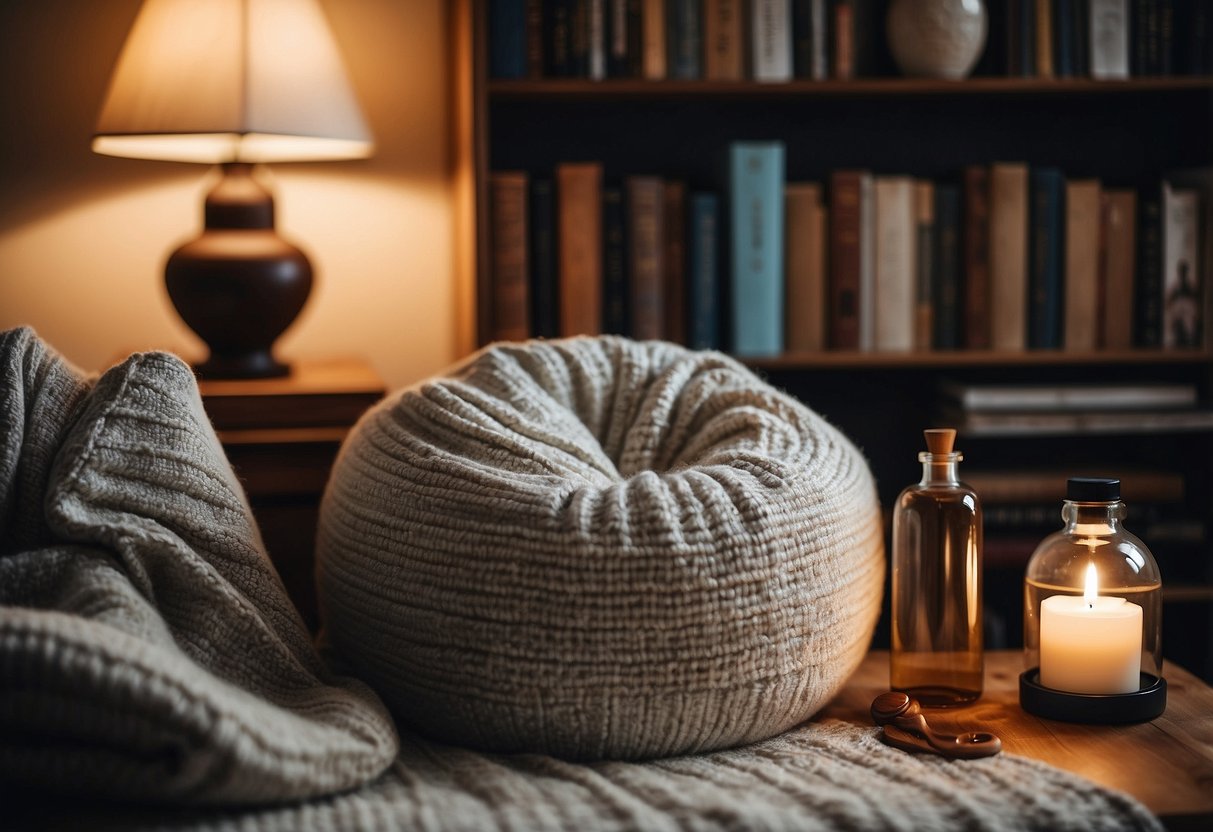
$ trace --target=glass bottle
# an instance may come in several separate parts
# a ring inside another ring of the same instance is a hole
[[[1057,595],[1123,598],[1126,603],[1140,605],[1142,630],[1140,671],[1161,677],[1162,665],[1161,625],[1162,609],[1161,577],[1156,561],[1144,543],[1121,525],[1126,511],[1125,505],[1120,499],[1120,481],[1115,478],[1069,478],[1061,515],[1065,527],[1044,539],[1035,550],[1026,568],[1024,594],[1024,643],[1026,669],[1041,665],[1041,604],[1047,598]]]
[[[929,451],[918,454],[924,468],[921,481],[902,490],[894,507],[892,549],[892,641],[890,675],[892,689],[906,692],[928,708],[964,705],[979,698],[983,684],[982,598],[982,515],[978,495],[958,479],[957,466],[963,455],[953,450],[956,431],[951,429],[924,430]]]

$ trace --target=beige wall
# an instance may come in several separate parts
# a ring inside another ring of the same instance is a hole
[[[0,329],[28,323],[78,366],[101,370],[126,351],[163,347],[197,357],[202,345],[178,319],[163,288],[162,267],[170,250],[199,230],[202,198],[215,173],[201,166],[103,157],[89,151],[91,131],[111,69],[140,0],[0,0],[0,306]],[[449,92],[447,10],[444,0],[323,0],[378,146],[375,157],[367,161],[272,167],[280,231],[308,251],[318,282],[305,311],[279,342],[278,355],[287,359],[357,354],[369,358],[392,388],[440,370],[457,357]]]

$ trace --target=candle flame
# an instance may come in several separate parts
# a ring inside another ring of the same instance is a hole
[[[1098,595],[1098,579],[1096,567],[1094,562],[1089,562],[1086,573],[1084,589],[1084,601],[1089,608],[1093,607],[1095,599]]]

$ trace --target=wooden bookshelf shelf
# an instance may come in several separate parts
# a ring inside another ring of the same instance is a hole
[[[1043,95],[1078,96],[1195,91],[1213,91],[1213,76],[1137,78],[1122,80],[1095,80],[1084,78],[1028,78],[980,77],[958,80],[890,78],[869,78],[850,80],[797,81],[771,83],[736,81],[606,79],[601,81],[569,79],[489,80],[485,91],[495,100],[550,100],[566,98],[581,100],[673,98],[792,98],[811,97],[872,98],[914,96],[994,96]]]
[[[1159,205],[1161,182],[1186,175],[1185,190],[1201,189],[1205,217],[1213,192],[1213,75],[1143,76],[1120,80],[996,76],[1011,64],[996,48],[980,65],[982,74],[961,81],[894,77],[890,61],[867,63],[871,76],[846,80],[736,81],[563,77],[493,78],[489,4],[484,0],[459,0],[451,6],[455,41],[457,252],[468,342],[480,346],[502,336],[574,334],[556,316],[566,276],[571,298],[598,279],[583,264],[609,268],[603,239],[565,250],[589,254],[565,268],[558,263],[560,176],[573,171],[595,180],[602,212],[598,232],[612,231],[614,317],[599,328],[636,334],[635,321],[617,310],[634,302],[636,265],[628,228],[640,227],[635,216],[619,220],[638,179],[673,184],[674,205],[693,196],[714,205],[712,245],[695,250],[688,241],[686,204],[673,210],[672,263],[659,294],[689,300],[687,252],[715,251],[706,304],[681,306],[682,325],[666,320],[657,337],[681,339],[694,321],[714,323],[694,343],[732,351],[736,288],[732,276],[730,151],[745,143],[779,144],[783,185],[796,184],[802,207],[813,187],[820,188],[821,226],[827,234],[836,218],[834,174],[860,174],[874,189],[882,180],[907,179],[929,196],[949,189],[950,246],[974,239],[975,287],[992,274],[991,234],[969,233],[966,177],[977,170],[975,195],[989,194],[995,166],[1000,168],[1005,219],[1009,179],[1041,173],[1089,200],[1094,182],[1096,205],[1052,218],[1090,232],[1080,221],[1112,210],[1101,200],[1115,192],[1136,194],[1133,244],[1108,247],[1106,238],[1074,233],[1087,247],[1075,270],[1114,253],[1122,282],[1078,295],[1099,298],[1099,337],[1075,339],[1085,350],[949,350],[942,344],[1066,344],[1057,338],[994,338],[980,329],[1018,318],[956,279],[964,317],[948,306],[943,335],[915,336],[920,352],[811,351],[740,360],[841,429],[865,453],[886,509],[916,476],[923,429],[965,417],[943,393],[945,382],[973,385],[1181,385],[1194,390],[1198,415],[1213,410],[1213,242],[1203,243],[1203,349],[1087,349],[1095,344],[1171,343],[1139,320],[1143,263],[1162,259],[1124,251],[1141,251],[1145,200]],[[1183,483],[1182,495],[1169,506],[1152,494],[1150,509],[1198,528],[1196,537],[1162,539],[1156,553],[1169,583],[1191,587],[1168,627],[1205,634],[1191,646],[1186,661],[1213,680],[1213,555],[1213,432],[1204,426],[1181,433],[1157,423],[1141,431],[1061,433],[1032,429],[1013,436],[964,433],[966,461],[988,472],[1015,473],[1046,465],[1061,472],[1159,470]],[[1017,609],[1022,603],[1022,562],[1000,563],[989,537],[993,578],[986,584],[991,608]],[[833,293],[821,302],[824,326],[796,306],[803,346],[854,342],[837,336]],[[536,71],[550,45],[530,28],[525,72]],[[1028,234],[1068,234],[1042,222],[1015,232],[1025,260]],[[1027,225],[1029,183],[1018,179],[1016,210]],[[823,265],[814,266],[814,292],[833,266],[827,238]],[[574,237],[593,212],[571,212],[565,234]],[[990,230],[989,207],[976,198],[975,228]],[[904,205],[904,183],[888,182],[888,206]],[[1001,275],[1029,269],[1014,258],[999,260]],[[1161,221],[1150,221],[1151,245],[1161,247]],[[1012,647],[1020,628],[1009,618],[1002,627]],[[1007,537],[1041,530],[1007,527],[996,532]],[[964,250],[950,270],[969,273]],[[501,321],[521,321],[518,329],[501,336]],[[861,342],[905,345],[905,339],[869,339]],[[1118,314],[1129,308],[1131,334]]]

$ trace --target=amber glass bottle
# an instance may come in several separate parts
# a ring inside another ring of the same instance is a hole
[[[901,491],[894,508],[892,548],[892,612],[891,687],[915,697],[925,707],[958,706],[975,700],[981,695],[983,680],[982,601],[982,517],[978,496],[958,478],[957,467],[963,456],[952,450],[956,432],[948,428],[924,431],[929,451],[918,454],[923,466],[922,481]]]

